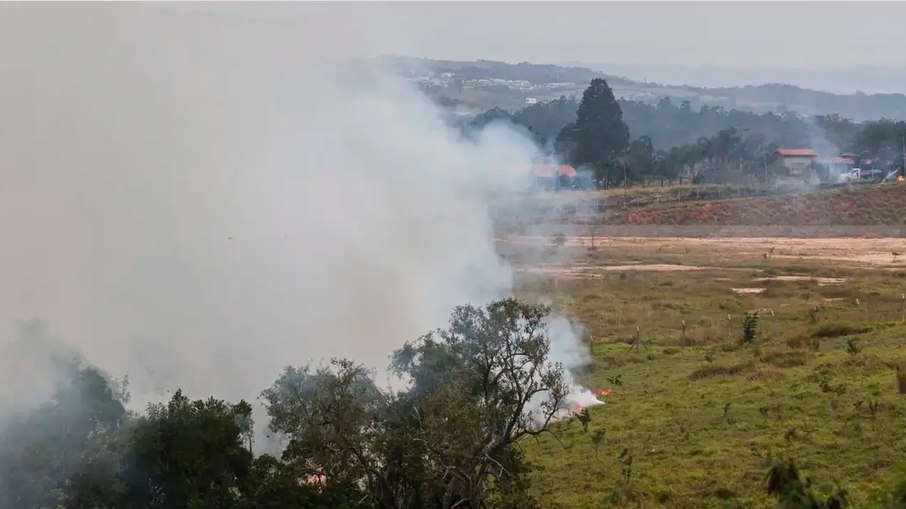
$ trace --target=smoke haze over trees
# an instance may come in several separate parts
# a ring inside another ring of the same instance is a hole
[[[811,148],[827,158],[848,152],[901,165],[903,139],[906,135],[906,122],[883,119],[859,123],[838,114],[805,117],[792,113],[760,113],[704,106],[695,111],[687,100],[677,104],[665,97],[654,104],[637,101],[599,101],[598,112],[599,124],[586,130],[585,143],[578,143],[578,123],[580,104],[572,97],[563,96],[557,100],[530,105],[513,113],[497,107],[477,116],[466,129],[479,130],[492,122],[502,122],[521,129],[548,151],[557,151],[566,161],[594,168],[596,178],[614,183],[626,177],[633,181],[646,177],[672,180],[684,173],[716,170],[731,167],[744,173],[764,175],[765,167],[775,160],[777,147]],[[606,151],[601,148],[606,136],[600,133],[609,133],[613,136]],[[595,97],[597,93],[594,83],[587,89],[585,97]],[[579,147],[586,147],[585,155],[580,154]],[[631,142],[622,141],[630,135]]]
[[[177,389],[168,402],[150,404],[142,414],[125,410],[128,395],[95,368],[74,361],[49,400],[34,409],[17,414],[0,428],[0,503],[5,507],[36,509],[49,507],[188,508],[418,508],[487,507],[492,499],[496,507],[535,507],[535,503],[527,492],[527,469],[517,442],[526,437],[549,433],[551,420],[563,411],[569,388],[562,364],[552,362],[548,308],[505,299],[480,308],[464,304],[452,313],[450,325],[406,344],[393,354],[392,370],[411,381],[401,390],[379,389],[370,370],[347,359],[335,360],[323,367],[289,367],[261,396],[267,409],[268,428],[289,440],[279,457],[253,455],[252,405],[242,400],[234,404],[212,398],[193,401]]]
[[[716,107],[761,113],[795,112],[805,117],[835,113],[860,121],[875,120],[883,117],[906,121],[906,95],[899,93],[866,94],[853,90],[846,94],[812,90],[788,84],[772,82],[752,85],[743,79],[732,86],[710,88],[684,85],[680,81],[664,84],[626,78],[622,66],[614,66],[612,70],[602,67],[603,73],[583,67],[568,67],[527,63],[513,64],[483,60],[474,62],[399,58],[384,59],[391,67],[407,76],[414,77],[424,72],[455,73],[465,79],[480,80],[506,79],[524,81],[535,84],[557,84],[556,90],[565,96],[581,94],[584,85],[597,78],[606,79],[620,100],[633,101],[667,97],[676,103],[689,100],[697,111],[701,106]],[[514,110],[524,104],[525,97],[540,96],[547,100],[555,100],[546,89],[523,91],[497,85],[492,88],[477,88],[468,93],[449,87],[428,87],[428,93],[437,100],[449,104],[454,103],[477,109],[487,109],[495,105]],[[635,76],[642,72],[636,67]]]

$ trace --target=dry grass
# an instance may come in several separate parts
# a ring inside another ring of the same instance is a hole
[[[671,204],[656,204],[641,208],[626,207],[610,211],[599,218],[602,224],[626,224],[647,225],[654,224],[677,225],[702,224],[738,225],[906,225],[906,185],[891,184],[878,186],[865,186],[852,189],[840,189],[821,191],[798,195],[787,195],[772,197],[744,198],[711,202],[698,202]]]
[[[676,508],[777,507],[763,490],[764,460],[779,451],[797,458],[818,482],[840,481],[850,492],[854,507],[872,507],[873,494],[890,488],[902,474],[892,468],[906,447],[906,436],[897,432],[906,410],[906,371],[895,372],[906,343],[906,324],[900,323],[906,279],[898,272],[795,258],[779,258],[766,262],[759,252],[725,243],[704,246],[641,242],[631,248],[602,245],[595,253],[568,247],[559,255],[574,254],[589,264],[670,263],[714,267],[700,271],[608,273],[599,278],[558,278],[519,272],[516,291],[522,298],[550,298],[554,308],[585,325],[585,341],[593,346],[592,364],[580,379],[593,390],[612,387],[608,379],[623,377],[606,404],[592,409],[591,428],[606,428],[606,440],[596,449],[587,434],[564,429],[562,437],[568,449],[549,439],[522,444],[536,467],[534,489],[546,507],[587,508],[638,506],[622,496],[619,455],[624,448],[633,450],[632,498],[644,500],[644,506]],[[822,287],[816,280],[768,280],[764,294],[734,295],[729,288],[750,286],[754,278],[786,274],[845,278],[842,283]],[[758,336],[753,346],[739,346],[744,315],[759,311]],[[844,351],[845,339],[857,336],[864,350],[852,356]],[[627,345],[638,325],[645,345],[638,354]],[[681,321],[686,320],[686,348],[682,348]],[[821,384],[845,391],[841,394],[823,392]],[[810,341],[820,346],[816,352],[809,348]],[[826,301],[828,293],[841,301]]]
[[[692,372],[689,376],[689,380],[694,381],[719,376],[723,376],[736,375],[749,370],[753,367],[752,363],[742,363],[738,364],[718,365],[707,364],[701,367]]]

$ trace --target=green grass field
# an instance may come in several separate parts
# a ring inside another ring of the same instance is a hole
[[[594,361],[580,378],[591,389],[614,389],[606,404],[590,408],[591,420],[587,434],[576,419],[556,426],[562,443],[549,436],[521,443],[536,469],[534,486],[545,507],[580,508],[617,507],[776,507],[765,492],[764,476],[770,457],[793,457],[821,490],[838,483],[847,490],[853,507],[882,507],[881,494],[892,490],[898,480],[906,479],[906,395],[899,394],[895,367],[906,358],[906,324],[902,323],[906,270],[824,260],[802,256],[776,257],[750,250],[735,250],[731,242],[719,250],[690,242],[688,247],[647,242],[632,249],[621,246],[595,248],[538,246],[507,255],[517,269],[547,262],[596,265],[668,263],[707,269],[661,272],[637,270],[600,271],[592,277],[517,272],[518,294],[525,298],[549,298],[555,310],[583,323]],[[743,322],[746,314],[758,311],[756,340],[743,344]],[[638,326],[643,342],[638,350],[630,344]],[[763,288],[762,293],[736,293],[732,289]],[[686,347],[682,345],[682,320],[686,323]]]

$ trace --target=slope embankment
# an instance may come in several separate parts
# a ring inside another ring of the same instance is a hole
[[[601,211],[593,217],[580,218],[585,222],[610,225],[727,225],[769,226],[774,225],[813,226],[902,225],[906,225],[906,184],[886,184],[816,191],[805,193],[774,196],[660,204],[656,203],[641,207],[619,207]]]

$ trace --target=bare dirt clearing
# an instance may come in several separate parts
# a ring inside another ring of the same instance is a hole
[[[617,251],[642,254],[661,253],[665,255],[708,253],[717,258],[732,257],[728,260],[746,258],[762,258],[766,260],[777,258],[833,262],[851,267],[906,269],[906,238],[811,238],[765,237],[690,238],[672,237],[599,237],[573,236],[565,238],[564,247]],[[501,246],[551,246],[551,237],[522,235],[497,239]],[[631,270],[645,270],[645,264],[640,264]],[[681,265],[682,269],[674,270],[696,270],[690,266]],[[839,282],[828,280],[818,283],[834,284]],[[665,266],[670,264],[658,263],[650,265]],[[626,267],[612,270],[630,270]],[[671,270],[654,268],[650,270]]]
[[[668,264],[650,264],[632,263],[634,264],[616,265],[588,265],[580,264],[564,266],[546,266],[528,267],[522,270],[529,273],[550,275],[560,277],[569,277],[588,278],[603,277],[605,273],[610,272],[637,271],[660,272],[692,271],[714,269],[714,267],[691,266]]]
[[[812,281],[816,282],[820,285],[837,284],[841,284],[845,282],[845,278],[819,277],[804,275],[784,275],[780,276],[764,277],[754,278],[753,281],[784,281],[788,282],[805,281]]]
[[[737,294],[760,294],[764,292],[767,288],[759,287],[748,287],[744,288],[731,288],[732,291]]]

